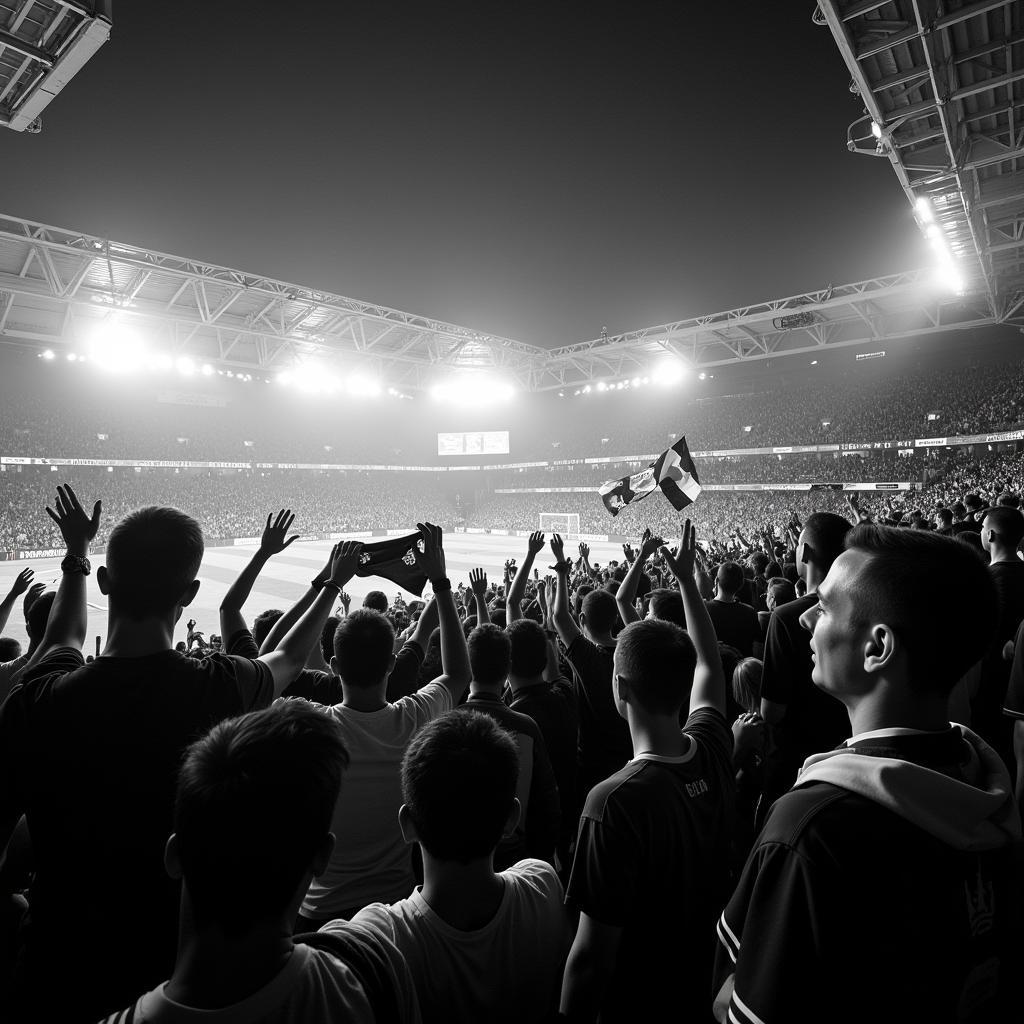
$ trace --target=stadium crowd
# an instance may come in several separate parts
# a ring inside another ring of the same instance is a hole
[[[531,405],[515,416],[511,455],[513,460],[584,458],[599,455],[648,455],[664,449],[666,439],[684,429],[693,451],[808,444],[906,440],[922,437],[970,435],[1019,427],[1024,420],[1024,362],[888,375],[876,373],[849,376],[840,384],[802,380],[782,384],[786,399],[780,402],[778,381],[768,390],[698,397],[692,387],[677,398],[673,392],[647,391],[643,418],[627,414],[642,394],[618,391],[577,397],[521,396]],[[200,380],[182,385],[184,393],[142,388],[115,401],[72,387],[59,412],[46,412],[54,385],[43,366],[39,375],[20,376],[0,391],[0,436],[12,456],[211,461],[382,464],[430,464],[438,459],[433,429],[411,434],[407,428],[409,416],[448,430],[443,409],[386,396],[379,405],[357,400],[297,396],[274,384]],[[277,428],[282,421],[292,424],[287,432]]]
[[[612,564],[593,566],[588,546],[556,535],[511,539],[501,581],[475,569],[466,588],[448,580],[443,531],[394,494],[359,494],[377,516],[411,516],[416,532],[375,542],[340,541],[296,605],[245,620],[241,611],[265,564],[293,543],[296,500],[283,501],[220,607],[219,639],[173,645],[174,627],[196,595],[204,541],[199,520],[160,504],[122,514],[129,492],[62,486],[40,499],[66,553],[55,594],[23,571],[0,606],[0,634],[12,613],[25,615],[30,648],[0,665],[0,908],[0,1013],[5,1021],[631,1021],[982,1021],[1013,1018],[1022,945],[1020,804],[1024,798],[1024,578],[1020,458],[999,456],[984,465],[955,464],[926,497],[947,503],[932,516],[825,492],[701,495],[684,523],[657,494],[624,510],[651,527]],[[84,658],[86,576],[94,571],[110,612],[103,654]],[[396,609],[379,590],[353,609],[344,588],[354,576],[372,574],[430,597]],[[167,477],[162,494],[202,515],[222,477]],[[514,495],[516,511],[536,525],[539,495]],[[283,474],[271,483],[284,491],[299,478]],[[102,566],[88,558],[103,537]]]

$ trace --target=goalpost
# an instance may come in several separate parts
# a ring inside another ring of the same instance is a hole
[[[539,530],[547,534],[557,533],[564,537],[578,537],[580,532],[580,515],[576,513],[539,513]]]

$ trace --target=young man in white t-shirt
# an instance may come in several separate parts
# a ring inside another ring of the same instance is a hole
[[[312,703],[287,699],[261,711],[222,721],[191,747],[179,774],[173,834],[168,841],[164,859],[171,877],[183,879],[177,960],[171,978],[106,1020],[104,1024],[273,1022],[281,1024],[332,1020],[370,1024],[386,1017],[419,1021],[418,1004],[408,971],[395,949],[380,940],[372,947],[344,936],[334,947],[293,942],[291,924],[311,878],[325,866],[335,841],[329,825],[347,757],[339,725]],[[339,948],[357,951],[348,962],[336,952]]]
[[[445,569],[441,527],[421,523],[422,551],[416,551],[417,561],[432,585],[440,626],[442,675],[416,692],[390,704],[386,698],[387,678],[394,664],[394,631],[389,621],[377,611],[363,607],[340,621],[335,635],[331,671],[341,679],[345,700],[326,711],[340,723],[350,759],[345,784],[335,808],[331,829],[345,840],[336,846],[325,872],[313,881],[303,903],[296,930],[314,930],[331,919],[350,919],[359,909],[374,901],[390,902],[405,897],[415,884],[412,860],[397,823],[401,804],[400,765],[407,746],[418,729],[458,704],[470,682],[471,672],[466,643]]]
[[[409,965],[425,1021],[481,1021],[518,1023],[550,1019],[556,1010],[563,965],[573,937],[570,918],[563,904],[563,890],[554,868],[546,862],[526,858],[501,873],[494,872],[494,853],[502,836],[513,832],[521,809],[515,796],[520,762],[514,740],[488,715],[463,709],[425,726],[411,742],[402,766],[403,804],[399,819],[407,842],[419,842],[424,864],[424,882],[407,898],[388,906],[378,902],[359,912],[348,927],[342,922],[328,924],[322,934],[345,928],[365,929],[396,946]]]

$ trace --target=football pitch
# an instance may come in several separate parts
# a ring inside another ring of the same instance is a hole
[[[299,598],[325,562],[332,547],[331,541],[298,541],[270,560],[260,575],[242,612],[248,623],[265,608],[286,608]],[[255,550],[255,545],[207,548],[199,573],[201,587],[193,604],[183,613],[175,632],[175,640],[185,640],[187,619],[196,618],[197,628],[207,636],[219,632],[218,609],[223,596]],[[505,559],[512,558],[521,563],[526,550],[526,538],[483,534],[446,533],[444,539],[448,574],[454,586],[467,582],[470,569],[481,567],[487,572],[489,583],[501,583]],[[0,563],[0,599],[7,594],[18,573],[27,566],[35,570],[35,580],[55,589],[60,580],[59,558]],[[106,600],[95,584],[95,566],[103,563],[103,555],[93,558],[94,572],[88,578],[89,631],[84,653],[95,653],[96,637],[105,638],[107,622]],[[355,577],[345,588],[352,597],[352,607],[358,607],[369,590],[383,590],[391,601],[399,592],[407,602],[414,597],[389,581],[373,577]],[[596,542],[591,543],[591,561],[603,564],[622,557],[621,545]],[[19,599],[2,634],[12,636],[27,646],[27,637]],[[534,562],[543,575],[554,561],[547,547]],[[567,541],[566,554],[576,559],[576,541]]]

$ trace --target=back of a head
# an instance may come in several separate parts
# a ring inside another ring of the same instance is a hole
[[[1024,514],[1014,508],[1006,506],[995,506],[986,512],[983,522],[983,529],[994,531],[998,536],[999,542],[1004,548],[1016,550],[1024,536]]]
[[[953,512],[948,508],[943,507],[938,510],[936,514],[936,518],[943,528],[951,526],[953,521]]]
[[[779,562],[773,560],[765,565],[764,573],[765,579],[770,579],[782,576],[782,568]]]
[[[26,628],[30,641],[38,643],[43,638],[56,594],[54,591],[47,591],[40,595],[30,606],[26,618]]]
[[[619,635],[615,655],[615,668],[620,677],[626,681],[639,706],[652,715],[677,716],[681,707],[688,701],[697,661],[696,650],[688,634],[677,625],[661,620],[649,618],[629,624]]]
[[[743,585],[744,579],[742,567],[734,561],[727,561],[720,566],[717,573],[717,579],[720,592],[728,596],[735,596]]]
[[[501,686],[507,678],[510,660],[510,639],[502,628],[492,622],[477,626],[470,634],[468,640],[468,649],[473,682],[486,686]]]
[[[995,587],[987,567],[967,546],[952,538],[923,531],[903,530],[863,523],[851,532],[846,548],[870,556],[851,590],[855,619],[865,624],[886,623],[906,650],[911,685],[916,691],[945,694],[985,652],[996,626],[997,602]]]
[[[1020,497],[1012,492],[1004,491],[999,496],[996,503],[998,506],[1002,506],[1019,509],[1021,504]]]
[[[337,672],[344,684],[360,687],[371,687],[383,683],[389,670],[394,647],[394,630],[388,619],[380,612],[367,608],[362,608],[341,619],[334,634],[333,649]]]
[[[795,562],[785,562],[782,566],[782,576],[791,582],[795,585],[799,578],[799,571]]]
[[[339,616],[331,614],[327,619],[321,632],[320,641],[320,649],[323,661],[329,665],[333,653],[333,647],[334,637],[341,619]]]
[[[388,611],[389,605],[387,597],[385,593],[379,590],[373,590],[366,594],[363,601],[363,608],[368,608],[379,612],[383,614]]]
[[[532,620],[524,618],[514,621],[507,629],[510,647],[509,674],[523,679],[534,678],[542,674],[546,668],[548,651],[547,646],[547,638],[540,624]]]
[[[805,546],[811,548],[810,560],[823,572],[827,572],[835,560],[844,549],[846,538],[852,528],[851,523],[843,517],[834,513],[824,512],[815,512],[808,517],[803,526]]]
[[[573,603],[573,612],[578,616],[583,602],[588,594],[594,591],[595,587],[591,584],[583,584],[574,592]]]
[[[649,605],[652,618],[660,620],[670,622],[684,629],[686,628],[685,612],[681,594],[678,589],[658,588],[651,592]]]
[[[768,587],[767,596],[771,597],[773,604],[773,608],[790,602],[796,599],[796,594],[795,585],[790,581],[782,577],[776,577],[769,580]]]
[[[171,507],[149,506],[132,511],[113,528],[107,544],[105,564],[109,585],[109,598],[118,613],[136,621],[173,611],[198,573],[204,550],[202,530],[198,522],[186,513]]]
[[[423,848],[437,860],[467,863],[488,856],[499,843],[515,797],[520,763],[514,740],[489,716],[470,710],[454,710],[435,719],[416,734],[407,749],[401,771],[403,797]]]
[[[268,609],[259,613],[254,619],[251,632],[254,640],[257,646],[261,646],[274,626],[284,613],[279,609]]]
[[[328,833],[347,755],[339,722],[304,701],[282,701],[266,709],[221,722],[190,748],[179,773],[174,824],[186,886],[199,923],[216,923],[232,934],[243,933],[257,921],[274,920],[284,912]]]
[[[736,665],[731,676],[732,684],[732,692],[735,702],[749,712],[760,712],[761,683],[763,668],[762,660],[750,657],[741,660]]]
[[[768,555],[762,551],[754,551],[749,558],[749,564],[751,568],[756,575],[764,574],[769,561]]]
[[[967,509],[963,502],[957,501],[951,507],[951,511],[955,519],[961,520],[967,515]]]
[[[596,633],[610,632],[617,620],[618,616],[617,606],[613,595],[605,589],[591,590],[584,598],[581,607],[581,613],[584,617],[585,624],[591,632]]]
[[[19,641],[12,637],[0,637],[0,663],[13,661],[21,657],[22,651],[21,645]]]

